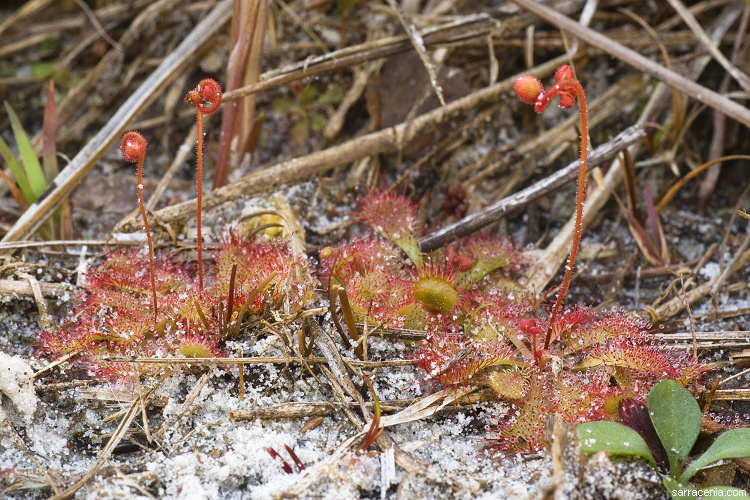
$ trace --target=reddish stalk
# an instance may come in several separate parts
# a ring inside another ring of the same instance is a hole
[[[197,208],[196,221],[197,227],[199,291],[203,290],[204,279],[203,274],[202,229],[202,192],[203,188],[202,184],[203,150],[203,114],[212,114],[217,111],[222,101],[223,92],[220,86],[214,79],[205,79],[200,82],[196,88],[188,92],[184,100],[193,104],[196,108],[197,138],[196,172],[197,180]]]
[[[573,238],[564,276],[557,299],[551,312],[549,325],[546,334],[544,346],[545,350],[549,348],[554,324],[568,291],[582,234],[582,220],[585,191],[588,153],[589,149],[588,138],[588,114],[585,93],[581,84],[575,79],[571,68],[563,64],[555,73],[556,83],[545,92],[539,80],[530,75],[524,75],[517,80],[515,86],[516,93],[524,102],[534,105],[537,113],[542,113],[555,96],[560,96],[560,107],[567,109],[573,106],[576,97],[578,98],[580,113],[580,163],[578,181],[576,205],[576,213]]]
[[[147,146],[147,142],[141,133],[134,131],[130,131],[123,136],[120,147],[122,156],[129,162],[138,162],[137,171],[137,193],[141,214],[142,216],[149,249],[149,267],[153,300],[154,320],[156,323],[158,314],[156,289],[155,280],[155,271],[153,245],[143,198],[143,168]]]

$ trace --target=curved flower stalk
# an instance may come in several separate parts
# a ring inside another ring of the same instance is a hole
[[[194,105],[196,109],[197,137],[196,175],[197,179],[197,211],[196,220],[197,228],[198,260],[199,290],[203,291],[204,279],[202,245],[202,188],[203,140],[203,114],[210,115],[217,111],[221,104],[223,96],[221,86],[214,80],[209,78],[200,81],[196,88],[188,92],[184,100]]]
[[[147,142],[141,133],[134,131],[130,131],[123,136],[120,146],[122,156],[129,162],[138,162],[137,173],[137,189],[139,205],[143,221],[148,244],[149,254],[149,269],[151,281],[151,288],[153,299],[153,308],[154,322],[157,321],[158,313],[156,288],[153,245],[143,198],[143,167],[146,154]]]
[[[563,280],[555,303],[552,310],[549,324],[545,339],[544,349],[548,349],[550,345],[554,323],[567,294],[581,238],[583,208],[585,196],[585,189],[588,151],[589,151],[587,102],[583,88],[579,81],[575,79],[572,69],[567,65],[562,65],[555,72],[556,84],[545,91],[540,81],[532,75],[525,75],[518,78],[514,86],[517,95],[524,102],[533,106],[537,113],[542,113],[555,96],[559,96],[559,106],[565,109],[572,107],[577,96],[579,102],[580,114],[580,164],[578,180],[574,234]]]

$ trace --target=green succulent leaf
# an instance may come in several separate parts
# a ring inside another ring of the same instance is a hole
[[[611,454],[639,456],[649,461],[652,466],[656,469],[656,462],[643,438],[634,430],[617,422],[597,421],[578,425],[577,430],[581,446],[581,450],[587,453],[595,453],[602,450],[606,450]]]
[[[17,143],[30,188],[34,195],[33,201],[40,197],[45,190],[47,185],[41,166],[27,135],[23,128],[17,115],[9,104],[5,101],[5,106]]]
[[[710,464],[723,459],[737,458],[741,458],[750,456],[750,428],[731,429],[720,435],[708,449],[686,469],[684,473],[680,476],[679,480],[683,482],[687,481],[700,469]]]
[[[686,389],[676,382],[671,380],[662,380],[653,387],[648,397],[648,406],[651,412],[651,419],[658,435],[663,444],[668,456],[670,465],[670,474],[674,477],[678,476],[679,469],[693,446],[700,431],[701,419],[701,411],[695,399]]]

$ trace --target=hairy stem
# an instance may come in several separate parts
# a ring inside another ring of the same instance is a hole
[[[198,265],[199,281],[199,292],[203,291],[204,278],[203,273],[202,231],[202,172],[203,150],[203,115],[196,105],[197,139],[197,157],[196,161],[197,167],[196,175],[197,179],[197,212],[196,216],[197,232]]]
[[[551,337],[556,317],[565,299],[570,283],[576,258],[580,243],[582,231],[582,219],[585,196],[585,191],[588,153],[589,149],[588,124],[588,113],[586,99],[582,86],[576,79],[565,80],[550,88],[547,92],[558,93],[560,88],[567,87],[575,90],[579,102],[580,112],[580,131],[581,135],[580,146],[580,162],[576,206],[576,214],[573,239],[564,277],[555,303],[551,312],[550,321],[546,334],[544,348],[548,349],[551,341]]]
[[[144,227],[147,239],[149,251],[149,263],[153,300],[154,320],[156,323],[158,314],[156,289],[155,280],[155,270],[153,245],[151,236],[145,207],[143,199],[143,173],[144,157],[142,157],[138,160],[137,175],[137,193],[140,209],[144,224]]]

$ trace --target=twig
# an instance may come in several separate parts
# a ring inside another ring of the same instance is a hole
[[[106,462],[114,449],[119,443],[139,412],[140,406],[140,399],[137,399],[132,402],[128,411],[115,432],[100,453],[96,461],[93,465],[80,480],[60,493],[53,496],[48,500],[63,500],[70,497],[96,475]]]
[[[31,289],[33,295],[37,305],[39,317],[38,319],[38,323],[41,328],[46,329],[53,327],[53,323],[50,319],[47,309],[46,303],[43,295],[39,281],[35,277],[23,272],[17,272],[16,275],[25,280]]]
[[[446,105],[443,95],[442,89],[437,80],[435,69],[429,57],[426,52],[424,40],[421,35],[416,29],[413,24],[408,23],[400,9],[396,4],[394,0],[386,0],[397,16],[402,26],[408,35],[411,42],[428,74],[430,82],[442,107]]]
[[[572,218],[558,233],[526,273],[525,285],[538,293],[545,288],[551,279],[555,271],[564,261],[573,233],[573,222]],[[584,226],[590,223],[609,197],[622,178],[621,160],[617,157],[613,162],[604,178],[604,183],[589,194],[584,213]],[[642,111],[637,121],[637,125],[643,126],[648,120],[662,105],[667,96],[667,87],[663,84],[659,84],[654,89],[647,104]],[[731,4],[716,20],[712,35],[718,39],[728,29],[729,21],[735,12],[729,10]],[[703,60],[699,58],[690,67],[691,76],[697,77],[705,67],[708,59]],[[569,29],[577,29],[576,34],[581,36],[581,30],[589,30],[579,26],[563,16]],[[627,149],[631,157],[635,157],[642,144],[636,143]],[[600,38],[607,38],[594,32]]]
[[[708,281],[689,291],[683,296],[676,297],[656,309],[646,307],[645,310],[649,315],[652,323],[657,323],[675,315],[682,311],[685,303],[692,304],[704,297],[712,293],[714,286],[719,280],[722,277],[718,275]],[[738,269],[750,260],[750,251],[746,251],[739,256],[735,262],[734,269]]]
[[[346,48],[263,74],[260,82],[225,93],[224,100],[229,101],[237,99],[313,75],[334,71],[375,59],[387,57],[408,50],[411,46],[407,35],[401,35],[378,40],[367,44]],[[484,14],[464,17],[457,21],[423,30],[421,33],[426,45],[446,42],[455,37],[464,36],[466,32],[474,26],[473,36],[485,36],[495,25],[495,21]]]
[[[98,363],[106,362],[129,363],[156,364],[185,364],[206,365],[229,364],[279,364],[298,363],[327,364],[328,360],[323,357],[297,358],[298,357],[259,357],[237,358],[154,358],[119,356],[101,356],[93,359]],[[406,366],[411,366],[417,363],[411,360],[360,361],[352,360],[347,360],[347,363],[353,366],[365,368],[372,368]]]
[[[168,419],[153,433],[153,437],[157,442],[161,440],[168,429],[175,425],[179,419],[189,414],[197,397],[198,397],[208,381],[209,375],[208,373],[204,373],[190,392],[183,403],[175,414],[174,414]]]
[[[726,58],[722,52],[712,43],[700,24],[691,12],[678,0],[668,0],[669,3],[675,10],[685,23],[692,31],[701,44],[711,55],[734,79],[746,92],[750,92],[750,80],[747,75],[740,70]]]
[[[87,6],[83,0],[74,0],[77,5],[82,9],[89,20],[101,38],[107,41],[111,46],[115,48],[120,49],[121,47],[116,41],[112,39],[106,31],[101,24],[93,11]]]
[[[27,248],[54,246],[86,246],[90,245],[95,246],[105,246],[110,244],[111,242],[107,240],[58,240],[36,241],[22,240],[20,241],[13,241],[0,243],[0,250]],[[143,242],[135,241],[122,241],[117,243],[119,246],[128,245],[139,245]]]
[[[717,295],[725,282],[731,274],[735,272],[739,266],[739,262],[743,257],[750,246],[750,234],[747,234],[741,244],[734,256],[730,262],[719,276],[717,281],[714,284],[711,291],[711,295]]]
[[[130,121],[151,103],[176,75],[194,59],[195,55],[229,19],[232,8],[232,0],[222,0],[167,57],[118,110],[101,130],[92,138],[60,173],[41,196],[16,222],[3,238],[2,242],[14,241],[28,237],[35,231],[73,189],[104,154],[122,135]]]
[[[446,123],[465,110],[472,109],[495,102],[502,95],[511,91],[515,78],[520,75],[516,75],[497,84],[478,91],[416,118],[406,134],[407,124],[403,123],[383,130],[365,135],[336,146],[295,159],[272,166],[244,177],[235,182],[206,194],[203,200],[204,210],[244,197],[271,190],[286,183],[298,182],[326,172],[337,166],[349,163],[363,158],[396,151],[399,145],[405,143],[411,138]],[[195,212],[195,200],[189,200],[156,212],[155,216],[165,224],[193,216]],[[561,56],[539,66],[530,72],[536,76],[542,76],[551,72],[559,65],[567,60],[567,56]],[[122,226],[122,231],[136,231],[140,229],[140,225],[132,221]]]
[[[36,282],[36,287],[39,292],[35,291],[35,287],[29,281],[5,280],[0,280],[0,294],[31,295],[57,299],[63,296],[74,288],[68,284],[64,284]]]
[[[517,4],[545,20],[578,37],[582,40],[650,75],[685,94],[730,117],[750,128],[750,109],[736,103],[716,92],[694,82],[666,68],[630,49],[595,31],[580,25],[566,16],[557,12],[551,8],[531,0],[512,0]]]
[[[233,421],[259,419],[304,418],[327,416],[335,411],[340,404],[326,401],[320,402],[294,402],[284,403],[268,407],[258,408],[250,410],[243,410],[229,411],[227,416]],[[381,411],[399,411],[419,401],[419,399],[400,399],[396,400],[386,400],[380,401]],[[481,398],[474,398],[467,401],[461,400],[461,403],[475,404],[480,400],[490,400],[494,397],[489,393],[483,393]],[[358,407],[357,403],[346,403],[351,408]],[[375,403],[365,402],[367,408],[372,408]]]
[[[475,213],[424,238],[420,242],[420,250],[427,252],[442,246],[449,238],[464,236],[476,231],[483,227],[523,208],[533,201],[544,196],[576,178],[580,162],[576,160],[548,177],[521,191],[505,198]],[[644,130],[638,126],[634,126],[627,129],[611,140],[590,153],[589,163],[592,167],[598,165],[639,141],[645,136]]]

